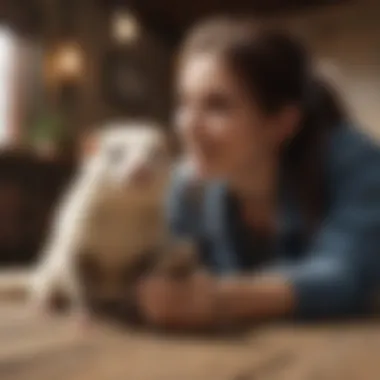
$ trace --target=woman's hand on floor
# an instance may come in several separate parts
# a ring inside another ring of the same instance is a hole
[[[138,288],[138,297],[140,309],[147,322],[161,327],[196,328],[200,328],[210,326],[218,319],[216,303],[216,281],[209,275],[202,273],[198,273],[187,279],[179,280],[175,280],[157,276],[151,276],[141,281]]]
[[[230,324],[250,322],[289,315],[295,310],[296,296],[292,285],[280,276],[265,275],[261,276],[239,276],[235,278],[217,280],[206,274],[200,273],[182,281],[159,277],[151,277],[142,281],[138,289],[138,297],[140,309],[147,322],[161,327],[195,328],[222,327]]]

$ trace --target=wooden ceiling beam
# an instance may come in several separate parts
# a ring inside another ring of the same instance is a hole
[[[95,0],[103,3],[109,8],[124,6],[130,8],[135,11],[145,25],[175,41],[179,39],[184,31],[195,22],[200,19],[216,13],[245,13],[249,12],[255,15],[262,16],[262,15],[302,10],[306,8],[326,6],[344,2],[346,3],[351,0],[195,0],[191,1],[167,0]]]

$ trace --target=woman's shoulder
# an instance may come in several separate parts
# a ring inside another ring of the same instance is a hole
[[[347,124],[333,131],[330,138],[327,159],[327,170],[329,174],[330,184],[335,187],[334,192],[341,190],[344,194],[350,189],[362,189],[376,188],[380,190],[380,145],[376,138],[367,133],[364,129],[352,124]]]
[[[334,171],[339,170],[365,170],[366,166],[371,166],[375,165],[380,167],[380,141],[364,129],[354,124],[349,124],[347,123],[333,130],[329,137],[327,153],[327,164],[329,169]]]
[[[347,123],[333,130],[330,137],[329,146],[330,156],[332,156],[340,161],[347,161],[360,157],[372,157],[370,158],[380,157],[380,141],[364,129],[355,124]]]

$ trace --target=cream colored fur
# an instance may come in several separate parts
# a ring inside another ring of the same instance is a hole
[[[63,294],[74,308],[80,310],[85,308],[85,296],[83,280],[78,269],[78,259],[85,253],[102,271],[103,278],[107,273],[107,278],[93,284],[90,292],[100,299],[115,298],[121,299],[127,291],[117,279],[121,268],[128,268],[128,261],[132,264],[142,253],[158,247],[164,247],[168,240],[162,210],[163,202],[171,166],[164,134],[159,127],[148,123],[137,123],[129,125],[112,125],[105,128],[99,133],[98,140],[100,144],[95,155],[85,160],[57,208],[49,236],[42,252],[31,283],[31,299],[34,304],[47,306],[52,298],[57,293]],[[151,176],[148,184],[134,183],[133,174],[142,167],[149,168]]]

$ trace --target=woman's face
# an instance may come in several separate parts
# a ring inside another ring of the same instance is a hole
[[[259,108],[240,84],[233,74],[218,56],[209,54],[200,54],[191,57],[184,62],[180,68],[177,87],[178,105],[175,116],[176,126],[185,151],[194,166],[197,176],[204,178],[216,178],[229,179],[253,170],[273,159],[281,139],[275,118],[266,116]]]

